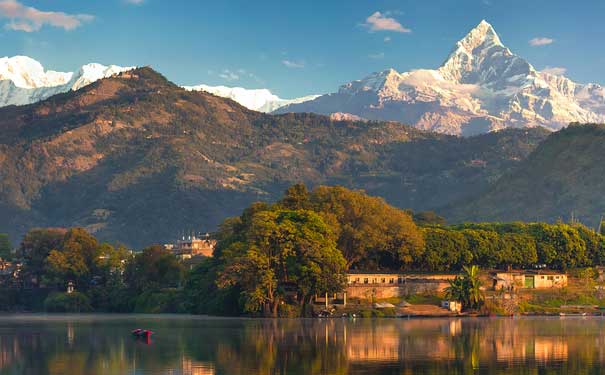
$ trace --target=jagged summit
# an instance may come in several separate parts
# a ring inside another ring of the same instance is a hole
[[[444,78],[463,83],[475,83],[494,84],[500,87],[506,86],[506,82],[501,82],[511,77],[535,73],[535,69],[528,62],[512,53],[501,41],[492,25],[483,20],[463,38],[457,42],[453,50],[439,69]]]
[[[392,69],[372,74],[365,78],[342,85],[337,93],[322,96],[312,101],[282,108],[277,112],[315,112],[324,114],[341,113],[373,120],[388,120],[404,122],[422,129],[460,135],[469,135],[511,127],[523,127],[542,126],[552,129],[558,129],[572,122],[605,122],[605,89],[597,84],[578,84],[564,77],[538,71],[527,61],[514,53],[504,45],[492,25],[483,20],[459,40],[443,64],[437,69],[421,69],[400,73]]]

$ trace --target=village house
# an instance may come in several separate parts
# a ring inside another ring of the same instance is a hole
[[[195,257],[212,257],[217,241],[210,238],[209,234],[206,234],[202,239],[195,236],[184,237],[180,240],[179,240],[174,244],[165,245],[166,248],[172,251],[175,256],[182,260],[190,260]]]
[[[536,289],[559,288],[567,286],[568,280],[566,273],[561,272],[542,270],[515,270],[513,271],[496,271],[491,273],[490,277],[492,281],[492,286],[494,290]]]
[[[449,285],[449,281],[455,278],[457,274],[441,273],[437,274],[421,273],[374,273],[350,271],[347,275],[347,282],[346,293],[349,298],[372,299],[379,299],[405,296],[414,294],[433,293],[442,293]]]

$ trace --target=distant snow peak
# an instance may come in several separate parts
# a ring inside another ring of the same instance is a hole
[[[280,98],[267,89],[246,89],[241,87],[211,86],[202,84],[195,86],[184,86],[184,88],[190,91],[203,91],[208,92],[214,95],[231,99],[237,102],[243,106],[249,109],[261,112],[272,112],[286,105],[293,104],[297,104],[317,98],[320,95],[313,95],[292,99],[284,99]]]
[[[400,73],[392,69],[374,73],[360,80],[353,81],[341,86],[338,92],[321,96],[311,101],[279,108],[276,112],[316,112],[340,118],[344,114],[372,120],[389,120],[403,122],[422,129],[458,135],[470,135],[512,127],[525,127],[542,126],[556,130],[572,122],[605,122],[605,89],[597,84],[578,84],[563,76],[561,70],[537,71],[529,62],[513,53],[503,44],[495,30],[487,21],[483,20],[457,42],[445,61],[438,69],[421,69]]]
[[[100,64],[87,64],[80,68],[78,72],[58,72],[45,69],[38,61],[26,56],[0,57],[0,107],[11,105],[24,105],[40,101],[54,95],[72,90],[77,90],[98,80],[132,69],[134,67],[121,67],[113,65],[108,67]]]

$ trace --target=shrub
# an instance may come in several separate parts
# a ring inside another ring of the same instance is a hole
[[[66,293],[56,292],[58,293],[53,293],[46,298],[44,305],[45,311],[50,312],[88,312],[92,311],[89,298],[85,294],[78,292]]]

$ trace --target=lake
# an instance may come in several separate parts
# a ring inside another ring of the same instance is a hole
[[[163,315],[74,315],[68,316],[22,315],[18,316],[0,316],[0,374],[184,374],[198,375],[231,374],[491,374],[599,374],[605,372],[605,318],[583,318],[579,317],[545,318],[384,319],[380,320],[363,319],[283,320],[235,319]],[[132,338],[130,331],[139,327],[152,329],[155,333],[150,341]]]

